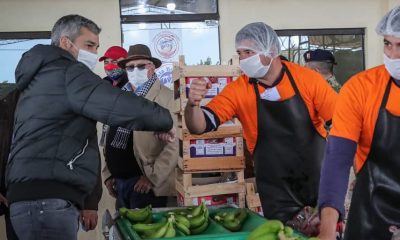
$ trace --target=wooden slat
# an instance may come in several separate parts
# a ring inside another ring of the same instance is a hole
[[[192,197],[190,198],[197,197],[205,196],[220,195],[224,194],[241,193],[245,193],[245,187],[244,183],[219,183],[203,185],[195,186],[184,186],[181,182],[177,180],[176,183],[176,187],[177,191],[181,193],[183,197]]]
[[[204,172],[209,171],[219,172],[223,170],[236,170],[245,168],[245,160],[243,156],[235,156],[231,157],[223,157],[197,158],[183,159],[179,156],[178,163],[179,167],[186,172]]]
[[[258,194],[250,194],[252,195],[247,194],[246,197],[246,201],[248,208],[256,208],[261,206],[260,198]]]
[[[238,127],[242,128],[242,126],[240,122],[237,118],[234,118],[230,120],[225,122],[225,123],[220,125],[216,131],[217,132],[221,130],[226,127],[229,128],[234,127]],[[183,129],[187,130],[188,129],[185,121],[184,112],[179,112],[174,114],[177,116],[179,124],[177,125]]]
[[[239,125],[227,125],[225,126],[220,128],[216,131],[213,131],[198,135],[192,134],[191,135],[188,129],[180,128],[177,129],[177,134],[179,139],[186,141],[186,140],[201,139],[215,139],[219,138],[236,137],[240,137],[243,135],[243,131],[241,126]]]

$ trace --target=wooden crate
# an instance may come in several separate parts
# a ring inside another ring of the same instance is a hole
[[[213,131],[214,134],[219,134],[217,133],[226,134],[232,131],[235,135],[239,130],[242,134],[242,127],[240,121],[236,118],[234,118],[229,121],[225,122],[225,123],[220,125],[216,131]],[[181,128],[182,130],[182,134],[185,136],[190,133],[189,132],[185,121],[185,118],[183,114],[176,114],[178,121],[178,128]]]
[[[211,132],[200,135],[191,135],[185,130],[178,128],[179,146],[180,154],[179,152],[178,167],[186,172],[203,172],[212,171],[235,170],[245,169],[245,159],[243,149],[243,141],[241,129],[230,129],[222,134],[217,132]]]
[[[184,109],[187,103],[187,96],[190,86],[190,82],[192,78],[206,78],[213,83],[213,87],[209,91],[201,103],[201,105],[205,105],[225,87],[229,83],[235,80],[239,76],[241,72],[240,70],[238,58],[234,56],[233,65],[208,65],[186,66],[184,62],[184,57],[180,55],[179,63],[174,65],[172,74],[174,91],[174,99],[175,103],[174,108],[174,112],[183,112]]]
[[[245,205],[245,191],[244,172],[243,170],[235,171],[230,171],[236,174],[237,182],[231,182],[217,183],[202,185],[193,185],[193,173],[188,173],[176,168],[176,189],[179,195],[183,197],[183,205],[188,206],[193,205],[193,198],[206,197],[218,195],[237,194],[238,196],[237,203],[242,209]]]
[[[250,178],[252,179],[247,179],[245,180],[246,192],[246,204],[247,208],[254,212],[255,212],[262,215],[263,214],[262,209],[260,198],[257,192],[254,178]]]

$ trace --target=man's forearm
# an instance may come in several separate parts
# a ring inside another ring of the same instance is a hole
[[[337,223],[339,218],[339,214],[337,210],[333,208],[329,207],[327,207],[322,209],[321,214],[320,236],[321,239],[331,239],[331,237],[336,235],[336,231]]]
[[[199,106],[190,106],[188,102],[185,108],[184,115],[186,124],[190,133],[197,134],[201,134],[205,131],[206,127],[206,122],[205,117],[203,112]]]

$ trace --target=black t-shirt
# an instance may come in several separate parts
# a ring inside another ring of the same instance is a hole
[[[125,149],[116,148],[110,145],[113,141],[117,131],[118,127],[110,127],[106,139],[105,154],[105,158],[107,166],[109,170],[113,177],[120,178],[130,178],[142,175],[141,170],[135,158],[133,150],[133,135],[132,130],[129,135],[127,144]]]

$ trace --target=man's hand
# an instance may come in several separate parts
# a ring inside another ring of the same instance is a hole
[[[95,210],[82,210],[80,213],[80,220],[85,229],[83,230],[88,231],[95,229],[97,225],[98,218],[97,211]]]
[[[169,132],[154,132],[155,137],[159,140],[164,142],[171,143],[175,142],[176,140],[176,130],[174,126]]]
[[[110,195],[115,198],[117,197],[117,194],[114,187],[115,181],[116,180],[112,177],[110,178],[108,178],[105,182],[105,184]]]
[[[3,204],[8,207],[8,202],[6,198],[0,193],[0,205]]]
[[[134,190],[135,192],[144,193],[148,193],[151,189],[152,188],[152,184],[149,179],[145,176],[141,176],[140,178],[134,186]]]
[[[208,91],[212,86],[212,83],[209,81],[203,78],[197,78],[192,80],[190,87],[188,99],[188,104],[191,106],[200,106],[200,103]]]
[[[322,240],[335,240],[336,238],[336,228],[339,215],[336,209],[329,207],[327,207],[322,209],[321,214],[321,221],[319,239]]]

